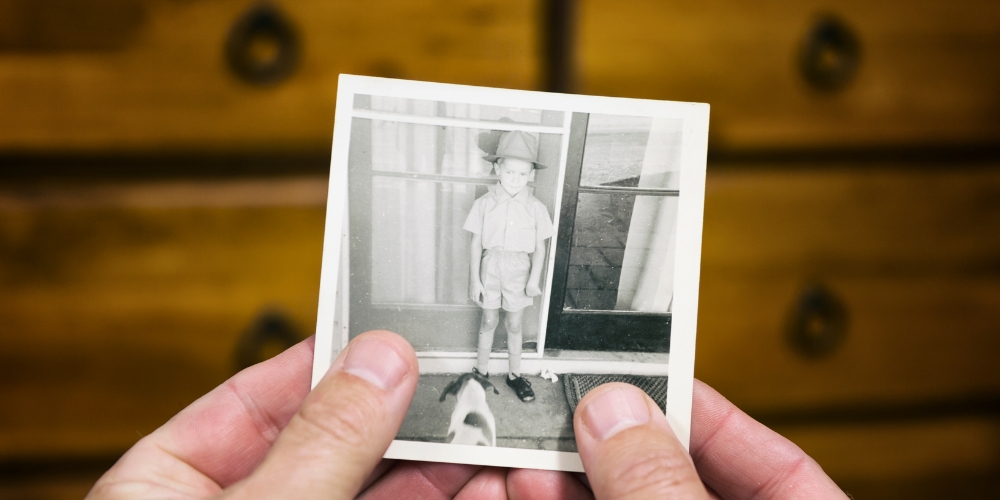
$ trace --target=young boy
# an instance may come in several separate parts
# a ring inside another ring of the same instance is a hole
[[[492,348],[494,333],[499,321],[499,308],[504,308],[509,354],[509,371],[506,382],[523,402],[533,401],[534,395],[529,382],[520,373],[523,310],[541,293],[539,284],[546,251],[546,240],[555,234],[547,208],[525,188],[532,169],[548,168],[537,162],[537,138],[521,131],[510,131],[500,137],[496,155],[484,156],[485,160],[496,163],[500,182],[475,201],[463,228],[471,233],[470,296],[483,310],[478,342],[477,374],[487,376],[489,358]]]

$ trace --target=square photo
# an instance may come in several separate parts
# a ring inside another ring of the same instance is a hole
[[[608,381],[628,382],[646,391],[660,406],[684,444],[689,435],[708,118],[708,105],[517,91],[342,75],[339,83],[319,308],[314,385],[349,339],[372,329],[392,330],[407,339],[417,352],[421,374],[405,421],[385,457],[491,465],[582,471],[571,422],[577,402],[590,390]]]

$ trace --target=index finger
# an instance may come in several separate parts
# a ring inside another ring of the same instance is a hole
[[[823,471],[820,465],[793,443],[751,418],[706,384],[695,379],[693,398],[691,439],[691,455],[702,481],[722,497],[729,499],[755,498],[780,499],[815,498],[846,499],[847,497]]]

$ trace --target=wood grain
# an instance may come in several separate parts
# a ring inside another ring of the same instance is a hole
[[[1000,259],[1000,173],[994,168],[949,170],[873,169],[790,170],[742,172],[737,169],[709,174],[707,190],[696,375],[720,390],[748,412],[770,414],[811,408],[828,410],[849,405],[877,407],[1000,396],[1000,372],[994,369],[1000,346]],[[786,325],[800,291],[811,283],[823,283],[845,303],[849,320],[845,342],[826,358],[810,359],[794,352],[786,338]]]
[[[299,329],[303,337],[312,333],[316,313],[325,207],[289,201],[288,206],[261,206],[252,200],[267,193],[249,190],[243,207],[230,195],[230,206],[221,207],[189,200],[189,205],[160,208],[124,205],[60,208],[47,201],[34,207],[0,211],[0,343],[0,399],[9,402],[0,409],[0,459],[106,455],[121,452],[196,398],[235,373],[234,352],[237,339],[263,310],[281,310]]]
[[[815,459],[840,486],[859,498],[902,499],[929,499],[945,497],[964,498],[992,498],[1000,485],[997,474],[1000,470],[1000,421],[993,417],[961,417],[956,418],[886,422],[818,425],[805,423],[774,428],[780,433],[789,438]]]
[[[289,80],[273,87],[259,88],[242,82],[227,69],[222,50],[228,31],[251,2],[240,0],[185,2],[142,0],[143,23],[127,46],[115,51],[39,53],[28,51],[0,51],[0,152],[56,152],[212,150],[232,151],[326,149],[331,141],[337,76],[346,73],[516,88],[532,88],[538,85],[536,2],[529,0],[506,2],[494,0],[407,1],[383,0],[361,3],[342,0],[289,0],[276,3],[300,33],[303,49],[301,64]],[[47,4],[21,2],[18,7],[43,10]],[[95,24],[89,28],[98,31],[115,27]],[[0,18],[0,25],[17,20]]]
[[[0,424],[0,457],[78,455],[119,451],[233,372],[234,342],[260,312],[274,307],[285,311],[306,335],[315,317],[322,238],[324,178],[180,183],[15,187],[0,194],[0,337],[6,346],[0,355],[0,397],[20,403],[4,407]],[[707,196],[697,374],[751,414],[770,416],[835,409],[903,407],[999,396],[1000,376],[993,368],[1000,341],[994,333],[1000,323],[1000,278],[996,257],[1000,252],[1000,209],[992,202],[1000,191],[1000,176],[995,169],[748,170],[732,169],[709,173]],[[812,282],[824,283],[845,302],[850,319],[846,341],[827,358],[810,359],[797,354],[786,341],[786,321],[801,287]]]
[[[721,0],[692,3],[582,0],[579,7],[578,54],[578,91],[591,94],[706,102],[712,105],[711,142],[713,149],[757,149],[909,146],[928,143],[946,145],[996,142],[1000,137],[1000,38],[1000,5],[986,0],[886,2],[839,0],[832,2],[771,0],[751,3]],[[823,14],[833,14],[851,28],[861,42],[861,63],[854,80],[838,93],[814,91],[800,75],[796,58],[813,21]]]

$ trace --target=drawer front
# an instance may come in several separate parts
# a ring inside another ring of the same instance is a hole
[[[973,498],[994,498],[1000,484],[1000,421],[995,416],[966,416],[928,419],[904,419],[896,421],[785,425],[774,429],[794,442],[818,462],[837,484],[857,498],[902,499]]]
[[[1000,371],[995,368],[1000,349],[1000,225],[1000,174],[994,164],[980,170],[836,169],[799,172],[794,169],[710,172],[707,187],[696,374],[749,412],[758,415],[956,402],[1000,398]],[[809,332],[828,332],[833,342],[810,350],[793,341],[814,338]],[[831,307],[815,308],[817,291]]]
[[[0,384],[0,461],[33,457],[114,456],[237,371],[236,347],[264,311],[275,311],[289,322],[300,339],[312,334],[316,315],[324,220],[325,178],[217,183],[90,187],[65,191],[47,188],[19,190],[21,197],[0,191]]]
[[[995,143],[1000,137],[1000,46],[1000,4],[986,0],[866,2],[861,0],[736,2],[728,0],[691,3],[583,0],[579,8],[578,88],[582,93],[705,102],[712,104],[712,148],[860,147],[932,143],[937,144]]]
[[[216,0],[204,2],[172,2],[161,0],[117,0],[103,4],[77,0],[61,3],[61,12],[76,12],[76,18],[54,12],[47,4],[23,0],[9,0],[0,7],[0,152],[123,150],[203,149],[327,148],[330,144],[338,74],[347,73],[516,88],[534,88],[538,82],[536,1],[460,0],[451,2],[391,0],[358,1],[292,0],[273,2],[274,12],[264,15],[264,26],[287,26],[297,41],[297,66],[287,78],[261,86],[241,79],[227,64],[226,43],[242,18],[254,16],[259,2],[248,0]],[[240,37],[240,47],[264,61],[282,54],[284,30],[263,39]],[[41,34],[19,29],[24,25],[36,25]]]

